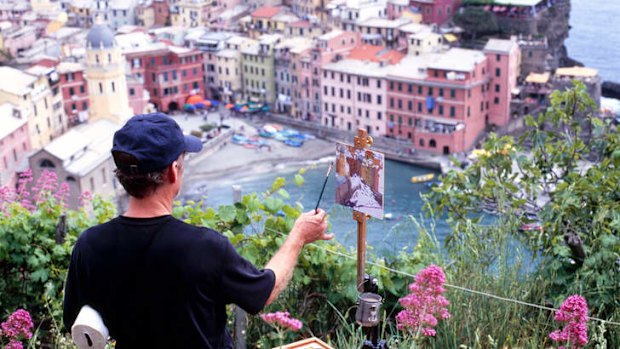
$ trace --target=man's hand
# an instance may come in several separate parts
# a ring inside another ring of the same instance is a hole
[[[299,255],[305,245],[320,240],[328,240],[333,238],[333,234],[326,234],[327,224],[325,210],[319,209],[302,214],[295,222],[293,228],[284,243],[278,251],[267,264],[265,268],[273,271],[276,277],[275,284],[271,294],[266,303],[268,305],[272,303],[278,295],[287,285],[291,277]]]
[[[329,240],[333,238],[334,234],[326,234],[327,226],[326,213],[323,209],[319,209],[316,211],[313,210],[302,214],[295,222],[291,234],[295,239],[299,241],[304,245],[320,240]]]

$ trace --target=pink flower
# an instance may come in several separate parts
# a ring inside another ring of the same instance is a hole
[[[438,325],[439,320],[444,320],[451,316],[447,310],[449,302],[442,294],[446,291],[443,286],[445,283],[445,274],[441,268],[435,265],[431,265],[417,273],[415,278],[415,282],[409,285],[409,288],[411,293],[400,299],[400,303],[405,309],[398,313],[396,317],[398,329],[415,333],[419,331],[424,336],[435,336],[436,332],[433,328]]]
[[[19,309],[10,315],[7,321],[2,323],[1,327],[3,331],[3,335],[8,338],[17,340],[20,338],[30,339],[32,337],[32,333],[33,323],[29,313],[23,309]]]
[[[9,343],[5,348],[6,349],[22,349],[24,348],[21,342],[17,340],[13,339],[11,339]]]
[[[555,320],[561,322],[566,323],[565,327],[561,330],[556,330],[549,334],[549,338],[556,342],[561,343],[565,342],[570,345],[572,349],[580,349],[588,343],[587,326],[587,316],[588,308],[586,300],[582,297],[578,295],[571,295],[562,304],[559,311],[556,312],[555,316]],[[559,348],[564,348],[564,346],[560,346]]]
[[[301,321],[295,318],[291,318],[289,312],[281,312],[280,311],[273,313],[261,314],[260,316],[262,320],[273,326],[279,326],[285,329],[289,329],[293,331],[299,331],[303,325]]]

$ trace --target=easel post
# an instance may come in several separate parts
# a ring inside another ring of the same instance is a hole
[[[363,290],[363,286],[365,273],[366,257],[366,236],[367,218],[366,214],[358,211],[353,211],[353,218],[357,223],[357,287],[360,292]],[[360,128],[358,131],[358,135],[354,137],[354,148],[364,150],[372,145],[373,141],[372,137],[368,135],[366,130]]]

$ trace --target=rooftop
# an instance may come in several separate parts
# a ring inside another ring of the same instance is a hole
[[[485,56],[481,51],[457,48],[453,48],[439,55],[439,59],[429,64],[428,68],[441,70],[465,72],[473,71],[476,65],[482,62],[487,58]]]
[[[10,103],[4,103],[0,105],[0,123],[2,126],[0,129],[0,140],[3,139],[21,127],[27,122],[26,118],[19,118],[14,116],[13,111],[17,107]]]
[[[528,83],[533,83],[544,84],[548,82],[550,78],[550,72],[540,74],[536,73],[530,73],[527,77],[525,81]]]
[[[560,77],[564,76],[571,77],[576,77],[585,78],[594,77],[598,76],[598,71],[592,68],[582,67],[574,66],[576,67],[560,68],[556,69],[556,76]]]
[[[263,6],[252,12],[251,16],[255,18],[270,18],[278,14],[281,10],[281,8],[276,6]]]
[[[324,70],[341,72],[341,73],[371,77],[381,78],[385,77],[387,72],[386,67],[381,67],[380,63],[369,61],[354,60],[350,59],[346,59],[337,62],[328,64],[323,67]]]
[[[43,149],[63,161],[63,165],[69,173],[79,176],[83,176],[89,173],[95,168],[108,159],[111,155],[110,151],[114,132],[121,127],[110,120],[101,119],[91,124],[84,124],[71,129],[64,134],[54,140]]]
[[[259,37],[259,42],[262,44],[273,44],[277,43],[281,38],[282,40],[282,35],[278,34],[264,34]]]
[[[413,34],[413,33],[426,32],[432,32],[432,28],[429,26],[424,24],[416,23],[409,23],[400,27],[399,30],[402,32]]]
[[[95,24],[89,31],[86,38],[87,42],[87,47],[91,47],[96,49],[103,48],[109,48],[114,46],[114,34],[108,26],[104,24]]]
[[[484,47],[484,51],[494,52],[499,53],[509,53],[517,46],[518,46],[517,42],[510,40],[495,39],[491,38]]]
[[[312,39],[304,37],[295,37],[286,39],[281,42],[274,47],[278,49],[288,48],[290,52],[295,53],[301,53],[306,50],[311,49],[313,45]]]
[[[37,79],[37,77],[32,75],[10,67],[2,66],[0,69],[0,90],[5,91],[9,93],[21,96],[26,94],[31,91],[31,87]]]
[[[522,6],[534,6],[543,1],[541,0],[494,0],[493,3],[497,5],[503,5]]]
[[[336,29],[329,32],[318,37],[319,41],[320,40],[328,41],[338,37],[344,33],[342,30]]]
[[[375,62],[386,61],[390,64],[395,64],[399,62],[405,57],[405,54],[394,50],[378,46],[370,45],[362,45],[353,49],[347,57],[347,59],[351,60],[355,60],[370,61]]]
[[[374,17],[376,18],[370,18],[364,21],[358,23],[359,26],[363,26],[381,28],[397,28],[407,24],[411,22],[409,19],[403,18],[396,19],[392,20],[384,18]]]
[[[84,66],[82,63],[66,62],[61,62],[58,66],[56,71],[60,74],[82,71],[86,68]]]

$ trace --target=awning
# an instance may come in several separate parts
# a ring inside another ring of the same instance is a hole
[[[550,73],[546,72],[548,73],[537,74],[539,73],[531,73],[527,76],[526,81],[528,83],[546,84],[549,80],[550,76]]]
[[[458,41],[458,38],[453,34],[447,33],[449,34],[445,34],[444,37],[445,40],[451,43]]]

